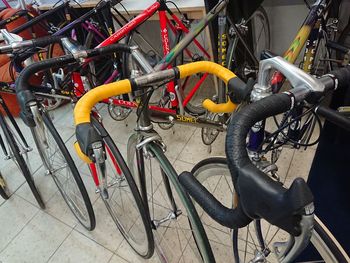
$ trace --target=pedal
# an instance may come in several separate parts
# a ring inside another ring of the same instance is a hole
[[[26,152],[30,152],[34,149],[31,147],[26,147],[24,148]]]
[[[182,211],[180,210],[176,210],[178,211],[173,212],[175,211],[170,211],[168,215],[162,219],[158,220],[152,220],[152,223],[156,230],[161,224],[165,223],[170,220],[177,219],[178,216],[182,214]]]

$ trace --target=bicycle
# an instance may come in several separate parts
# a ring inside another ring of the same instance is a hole
[[[47,69],[46,60],[41,63],[31,64],[22,71],[16,80],[15,84],[17,99],[21,108],[21,117],[25,124],[31,129],[32,135],[45,169],[45,173],[51,176],[59,190],[64,200],[78,221],[88,230],[93,230],[95,226],[95,218],[92,206],[87,192],[73,160],[60,136],[55,128],[49,115],[45,109],[28,88],[29,84],[29,78],[33,76],[34,72]],[[25,41],[21,43],[22,47],[33,48],[44,46],[57,42],[60,38],[51,37],[41,39]],[[12,46],[4,46],[3,49],[11,50]]]
[[[312,5],[307,7],[310,9],[305,20],[289,48],[286,51],[282,56],[289,62],[294,63],[302,51],[305,44],[304,56],[300,65],[307,73],[322,75],[333,69],[333,64],[337,65],[341,65],[345,52],[335,48],[338,58],[336,62],[333,58],[331,50],[335,46],[328,43],[333,43],[336,36],[338,19],[334,18],[338,15],[329,13],[334,1],[318,0]],[[224,61],[232,71],[236,72],[241,79],[247,81],[249,77],[255,78],[259,66],[257,58],[264,49],[259,49],[255,50],[250,47],[249,36],[242,36],[238,33],[244,32],[245,24],[240,29],[240,24],[236,24],[229,20],[229,26],[235,30],[229,30],[233,36],[232,46],[227,49],[226,57]],[[279,146],[288,144],[295,148],[306,147],[316,144],[318,139],[311,141],[310,135],[321,122],[311,114],[303,115],[303,106],[281,119],[289,119],[291,122],[296,121],[295,127],[289,127],[289,129],[281,139],[280,145],[274,145],[270,151],[273,151],[273,156],[272,163],[277,161],[279,154]],[[263,122],[250,132],[251,136],[248,148],[253,153],[259,158],[259,152],[264,155],[261,147],[265,131],[265,122]],[[219,133],[216,129],[202,128],[202,135],[203,141],[206,145],[210,145],[215,140]],[[283,75],[277,72],[271,77],[272,87],[272,92],[277,93],[281,88],[284,82]],[[242,65],[242,69],[236,67],[235,53],[237,50],[244,55],[246,62],[238,61],[238,65]],[[263,29],[268,27],[264,21],[269,21],[265,18],[261,18]],[[253,85],[250,85],[250,88],[244,96],[248,97]],[[280,125],[280,120],[275,119],[277,129]],[[273,55],[265,53],[262,57],[268,58]],[[214,119],[219,117],[211,114],[209,118]],[[343,36],[347,36],[345,30]],[[343,42],[342,37],[338,38]],[[238,44],[241,47],[234,46]],[[300,119],[304,116],[304,120]]]
[[[125,166],[124,176],[130,188],[136,190],[129,193],[137,200],[138,206],[130,205],[119,206],[122,210],[119,215],[134,215],[127,211],[137,206],[139,210],[135,218],[125,220],[123,216],[119,216],[119,222],[122,234],[137,253],[145,257],[149,257],[154,253],[151,249],[147,255],[142,254],[133,244],[138,242],[131,243],[129,238],[150,235],[152,243],[151,248],[154,248],[153,241],[156,246],[156,250],[161,259],[178,262],[179,257],[186,261],[192,256],[199,260],[203,259],[204,262],[215,262],[206,234],[191,201],[180,185],[175,170],[164,154],[165,148],[159,135],[153,130],[149,114],[149,100],[154,89],[148,87],[158,86],[178,78],[185,78],[192,74],[196,74],[200,72],[214,74],[225,82],[233,82],[235,75],[223,67],[211,62],[195,62],[142,76],[129,80],[125,80],[100,86],[90,91],[79,100],[74,111],[77,141],[75,147],[80,158],[88,163],[93,163],[97,166],[98,176],[100,180],[100,191],[105,193],[102,197],[106,199],[111,196],[107,181],[109,175],[105,170],[105,158],[108,153],[108,147],[104,148],[104,137],[109,135],[100,133],[94,129],[94,120],[90,116],[90,112],[94,104],[106,98],[124,94],[132,91],[139,92],[141,97],[139,107],[137,111],[139,115],[135,132],[128,141],[128,166]],[[130,222],[141,221],[137,218],[146,215],[147,221],[143,221],[143,233],[136,234],[125,231]],[[149,172],[145,163],[148,158],[154,158],[159,166],[162,173],[149,177],[144,174]],[[229,101],[214,110],[230,110],[236,106]],[[144,182],[151,182],[164,184],[164,188],[154,186]],[[120,155],[117,160],[118,164],[124,166],[125,162]],[[179,240],[175,241],[171,238],[176,238],[172,229],[180,235]],[[193,230],[195,239],[188,240]],[[154,201],[153,198],[157,196],[158,191],[158,200]],[[173,251],[169,256],[169,248]],[[136,159],[138,166],[134,166]],[[166,202],[159,202],[164,198]],[[185,243],[180,242],[183,237]],[[187,250],[185,254],[182,248]]]
[[[110,34],[114,32],[114,27],[113,22],[109,17],[115,17],[110,10],[110,8],[121,1],[101,1],[97,6],[82,16],[78,16],[72,7],[66,2],[44,13],[32,18],[26,23],[11,31],[11,34],[17,34],[34,26],[42,26],[46,31],[51,33],[54,37],[70,33],[75,40],[80,39],[78,40],[88,47],[96,45],[106,38]],[[67,84],[67,79],[63,70],[60,69],[56,72],[44,72],[44,78],[41,86],[49,86],[41,93],[49,94],[47,91],[51,89],[52,96],[47,96],[43,101],[48,111],[56,108],[70,95],[69,88],[65,87]],[[94,65],[90,65],[90,74],[93,74],[92,78],[100,77],[104,79],[110,77],[105,74],[110,72],[110,68],[113,68],[114,63],[104,63],[102,69],[95,73],[94,69],[100,64]],[[56,46],[50,45],[47,50],[38,50],[38,58],[43,61],[46,52],[46,58],[53,57]],[[23,67],[16,60],[22,61],[24,59],[15,57],[13,60],[16,65],[16,70],[18,71]],[[11,39],[7,33],[8,36],[6,40],[7,44],[17,43],[18,39]],[[46,22],[53,17],[60,18],[56,27],[57,22]],[[8,89],[13,85],[9,84],[4,87]],[[103,23],[98,23],[101,21],[106,21]],[[90,82],[89,86],[94,86]],[[73,20],[74,17],[78,17],[77,19]],[[16,19],[12,17],[10,20]]]
[[[226,148],[227,160],[223,158],[203,161],[193,169],[195,176],[187,172],[180,174],[179,179],[182,185],[203,210],[215,221],[221,225],[232,229],[233,243],[233,255],[235,262],[263,262],[276,260],[280,262],[295,262],[298,256],[308,245],[310,240],[318,255],[310,260],[315,261],[322,259],[326,262],[349,262],[349,257],[323,223],[314,215],[313,198],[311,192],[303,179],[297,177],[288,189],[284,182],[258,168],[254,160],[250,159],[246,149],[246,139],[249,131],[254,124],[262,120],[289,110],[305,99],[312,104],[318,104],[323,97],[336,88],[347,88],[350,77],[350,67],[337,70],[318,79],[312,77],[303,71],[285,61],[280,57],[275,57],[260,62],[258,86],[268,87],[268,73],[274,70],[279,70],[290,81],[293,88],[290,91],[265,97],[243,108],[233,116],[228,128],[226,142]],[[223,204],[210,192],[202,184],[206,179],[212,186],[218,184],[213,181],[219,174],[219,178],[231,176],[232,193],[229,203]],[[315,111],[343,128],[350,130],[350,122],[348,118],[325,107],[320,106]],[[232,92],[241,92],[234,88]],[[249,225],[254,229],[249,231]]]

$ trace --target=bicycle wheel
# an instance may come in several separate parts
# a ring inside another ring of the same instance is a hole
[[[344,29],[341,34],[338,40],[338,43],[343,46],[349,48],[350,48],[350,22]],[[349,59],[349,54],[345,54],[339,51],[337,51],[336,54],[336,58],[339,60],[344,61],[344,58],[349,62],[350,58]],[[347,56],[347,58],[346,58],[343,56]]]
[[[256,62],[249,54],[242,41],[243,40],[251,52],[259,62],[261,51],[270,49],[270,28],[267,14],[264,8],[260,6],[247,21],[243,21],[240,25],[236,25],[241,34],[243,39],[239,39],[235,33],[233,39],[229,45],[227,55],[227,67],[238,75],[242,79],[246,81],[249,77],[256,78],[259,65]]]
[[[9,199],[10,193],[9,194],[9,189],[7,187],[6,182],[3,177],[1,173],[0,174],[0,194],[5,200]]]
[[[234,255],[236,262],[254,262],[259,259],[263,261],[257,261],[260,262],[285,262],[277,256],[285,256],[289,254],[275,253],[286,247],[288,242],[294,242],[294,238],[282,230],[269,224],[263,220],[256,220],[245,228],[233,231]],[[301,256],[293,260],[293,262],[349,262],[350,259],[344,250],[321,221],[315,216],[314,228],[310,243]]]
[[[26,180],[40,208],[45,209],[45,205],[40,194],[40,193],[35,184],[31,173],[25,160],[22,154],[22,152],[26,152],[24,150],[21,152],[20,148],[24,149],[14,135],[7,124],[6,121],[1,113],[0,114],[0,124],[8,146],[8,151],[10,158],[14,161],[18,168],[22,173]]]
[[[120,232],[135,252],[144,258],[150,258],[154,252],[154,244],[150,221],[144,206],[136,185],[124,160],[118,149],[111,138],[101,124],[97,120],[93,119],[93,126],[102,134],[106,149],[107,156],[106,163],[106,171],[108,182],[108,199],[101,196],[107,208],[107,209]]]
[[[233,207],[233,203],[234,189],[231,176],[227,166],[226,158],[220,157],[214,157],[212,158],[204,159],[194,166],[191,172],[198,181],[209,190],[212,195],[216,197],[219,201],[227,207]],[[232,245],[232,230],[222,226],[210,218],[199,205],[195,206],[207,234],[217,262],[233,262]]]
[[[88,230],[93,230],[96,224],[94,212],[87,192],[79,173],[71,156],[47,113],[43,111],[41,114],[42,119],[37,117],[37,126],[32,129],[32,133],[41,158],[47,171],[46,172],[51,175],[63,198],[77,220]]]
[[[132,135],[128,142],[128,165],[133,176],[139,188],[152,223],[156,249],[160,259],[163,262],[214,262],[212,252],[204,230],[192,202],[179,183],[175,170],[165,156],[160,146],[155,143],[151,143],[147,146],[150,156],[154,156],[154,165],[152,164],[153,158],[144,157],[142,149],[137,150],[135,145],[139,142],[138,135]]]
[[[230,230],[222,227],[207,216],[200,213],[201,219],[203,221],[211,243],[218,255],[224,255],[224,258],[232,258],[231,262],[284,262],[278,258],[275,249],[282,251],[286,245],[288,240],[293,239],[289,234],[283,231],[263,220],[256,220],[245,228]],[[235,192],[233,187],[232,180],[225,158],[208,158],[198,163],[192,170],[193,175],[220,201],[227,207],[232,207]],[[345,252],[328,230],[316,216],[314,230],[311,240],[311,242],[307,249],[313,255],[304,257],[299,261],[292,262],[348,262],[349,259]],[[210,223],[206,223],[208,219]],[[233,247],[233,255],[231,252]]]
[[[322,29],[319,33],[319,36],[315,53],[314,54],[309,52],[306,56],[314,56],[312,62],[311,67],[309,68],[303,67],[304,71],[308,72],[313,75],[320,76],[321,76],[328,73],[329,72],[333,69],[333,64],[331,58],[331,53],[329,49],[326,44],[329,38],[327,31]]]

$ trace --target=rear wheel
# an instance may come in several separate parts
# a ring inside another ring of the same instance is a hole
[[[52,123],[50,118],[44,111],[41,115],[43,119],[32,130],[34,139],[48,174],[51,175],[63,198],[77,220],[88,230],[93,230],[96,224],[94,212],[87,192],[79,173],[72,158],[60,136]]]
[[[260,57],[262,51],[270,49],[270,29],[268,17],[266,12],[263,7],[260,6],[252,15],[248,20],[239,25],[236,25],[242,36],[243,40],[251,52],[254,57],[259,61]],[[250,77],[256,78],[259,64],[252,58],[240,39],[233,33],[234,36],[233,39],[230,43],[228,49],[227,57],[228,68],[234,72],[242,79],[246,81]]]

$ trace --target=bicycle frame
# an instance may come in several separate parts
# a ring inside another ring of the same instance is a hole
[[[20,143],[19,145],[20,149],[26,153],[32,150],[28,145],[26,140],[23,135],[18,125],[3,99],[0,94],[0,105],[4,111],[10,122],[14,128],[17,134],[22,142],[24,146],[24,148]],[[10,154],[7,150],[3,140],[1,136],[0,137],[0,145],[5,155],[5,158],[6,160],[11,158]],[[3,114],[0,112],[1,117],[4,122]]]
[[[166,6],[166,2],[163,0],[158,0],[140,14],[130,21],[96,47],[103,47],[115,43],[128,35],[133,30],[137,27],[142,24],[158,11],[160,26],[162,44],[164,57],[155,68],[155,70],[162,70],[171,67],[171,63],[175,57],[176,57],[183,51],[189,54],[190,50],[186,50],[187,45],[192,41],[204,54],[210,60],[210,56],[203,47],[195,38],[205,27],[220,11],[226,4],[226,1],[221,1],[213,13],[209,13],[206,17],[207,18],[202,20],[197,28],[195,33],[191,33],[178,17]],[[169,36],[167,26],[174,32],[179,31],[180,30],[189,36],[190,41],[183,45],[184,41],[180,41],[181,45],[177,45],[170,51]],[[174,81],[167,85],[167,90],[170,95],[172,109],[179,106],[178,92],[176,90]],[[188,95],[184,98],[181,106],[185,107],[203,82],[207,76],[207,74],[205,74],[190,91]],[[169,14],[176,24],[174,27],[165,13]]]
[[[303,68],[306,72],[310,72],[312,62],[315,56],[315,51],[318,45],[320,25],[318,22],[323,13],[325,9],[324,0],[318,0],[311,8],[303,24],[297,34],[295,38],[290,46],[284,54],[284,59],[291,63],[295,63],[296,60],[300,54],[303,47],[307,42],[304,58]],[[265,136],[265,121],[257,123],[252,129],[249,135],[249,140],[247,146],[247,148],[251,154],[255,158],[259,159],[258,154],[264,140]],[[279,72],[275,72],[271,80],[272,90],[274,92],[278,92],[283,84],[285,77]],[[252,98],[253,101],[260,99],[258,98]],[[315,35],[317,41],[315,43]]]

